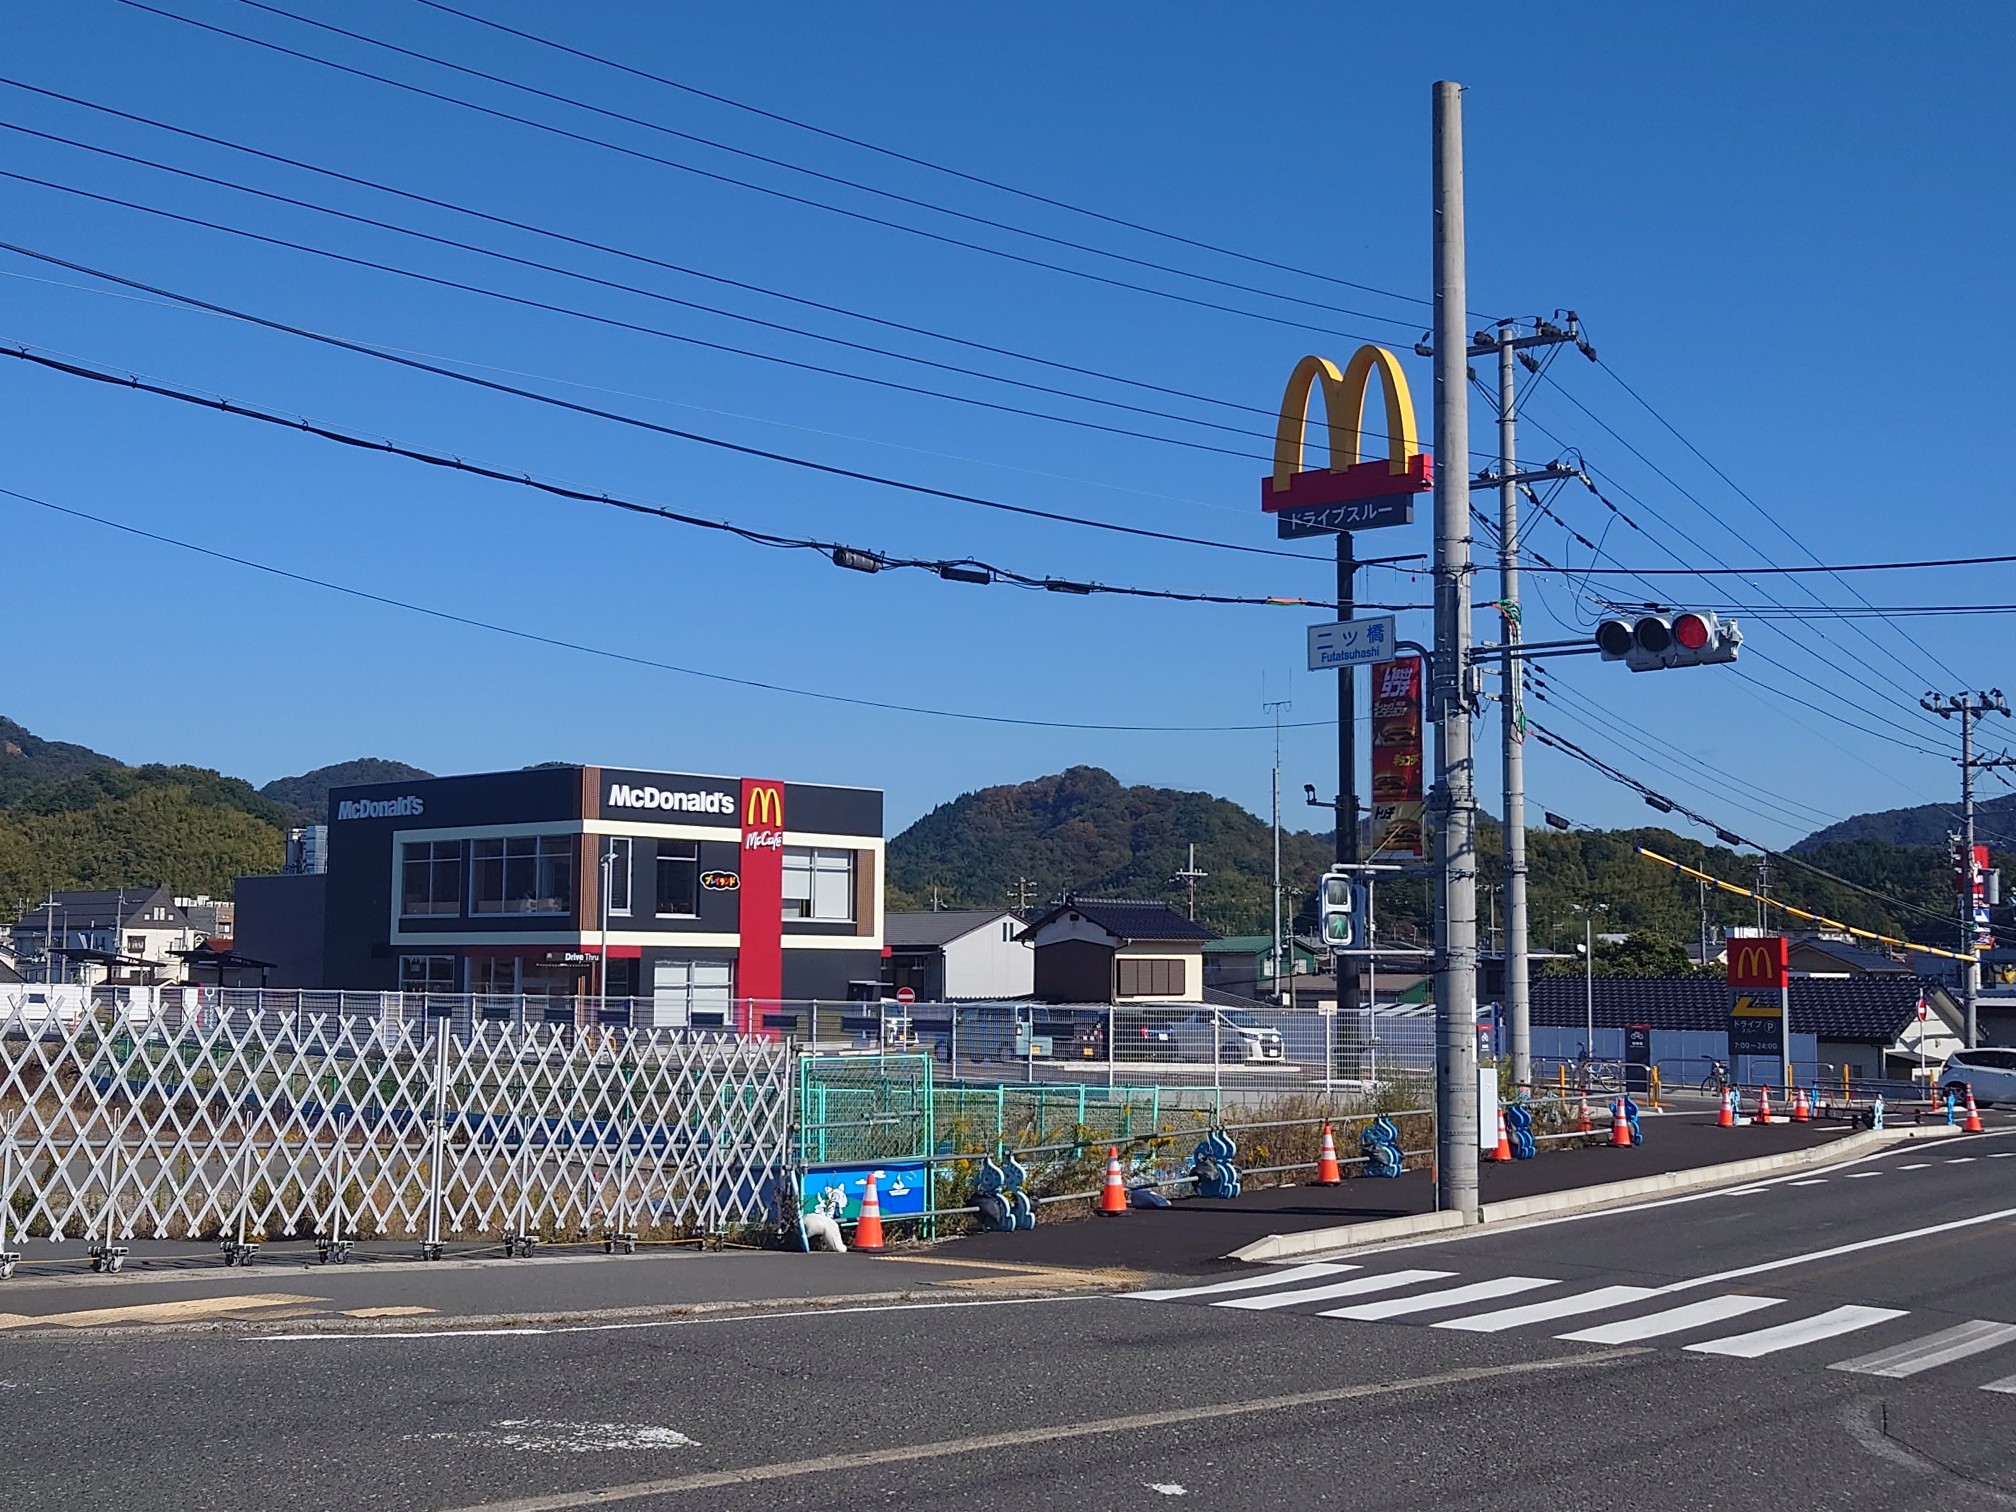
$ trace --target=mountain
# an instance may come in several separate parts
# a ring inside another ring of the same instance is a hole
[[[30,791],[85,774],[96,768],[120,766],[117,759],[72,743],[44,740],[9,718],[0,717],[0,809],[8,806]]]
[[[1222,933],[1263,932],[1271,927],[1272,834],[1268,823],[1228,800],[1204,793],[1122,784],[1101,768],[1082,766],[1032,781],[968,793],[929,812],[888,843],[889,907],[899,909],[929,908],[935,886],[940,907],[1011,907],[1021,895],[1038,905],[1074,890],[1080,895],[1161,899],[1184,908],[1187,892],[1177,880],[1194,842],[1199,871],[1195,916]],[[1281,872],[1292,897],[1306,898],[1334,853],[1329,837],[1283,828]]]
[[[1869,840],[1895,845],[1944,847],[1961,826],[1956,804],[1930,804],[1856,815],[1811,834],[1792,848],[1794,854],[1803,854],[1818,846]],[[1995,848],[2016,848],[2016,794],[2007,794],[1977,803],[1977,838]]]
[[[333,787],[370,783],[425,779],[435,774],[409,764],[380,758],[362,758],[323,767],[295,776],[276,779],[258,790],[260,796],[279,806],[293,824],[320,824],[326,820],[328,794]]]

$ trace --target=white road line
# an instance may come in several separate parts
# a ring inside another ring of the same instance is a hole
[[[1915,1171],[1929,1168],[1931,1163],[1929,1162],[1907,1164],[1897,1168],[1901,1171]]]
[[[1163,1301],[1199,1296],[1261,1289],[1274,1286],[1289,1285],[1359,1269],[1356,1265],[1313,1262],[1278,1270],[1271,1274],[1242,1276],[1232,1280],[1188,1287],[1140,1291],[1122,1294],[1129,1299]]]
[[[1652,1288],[1627,1285],[1612,1285],[1565,1297],[1436,1322],[1434,1328],[1481,1332],[1492,1332],[1619,1307],[1656,1294]]]
[[[1808,1318],[1746,1333],[1685,1346],[1689,1351],[1739,1358],[1754,1358],[1829,1338],[1904,1316],[1906,1310],[1851,1305],[1839,1307]]]
[[[1556,1283],[1554,1279],[1512,1276],[1495,1279],[1403,1298],[1397,1298],[1322,1312],[1319,1316],[1374,1321],[1511,1295]]]
[[[1638,1318],[1555,1336],[1565,1340],[1596,1343],[1622,1343],[1680,1332],[1716,1323],[1778,1304],[1782,1299],[1737,1295],[1726,1295],[1680,1306]]]
[[[1845,1179],[1864,1179],[1870,1177],[1879,1176],[1884,1173],[1880,1170],[1865,1171],[1849,1173]]]
[[[1749,1186],[1727,1189],[1716,1195],[1728,1196],[1746,1195],[1768,1190],[1768,1184],[1758,1184]]]
[[[1980,1320],[1975,1320],[1878,1352],[1830,1364],[1830,1370],[1900,1379],[1994,1348],[2016,1337],[2016,1325]],[[1983,1389],[2002,1389],[2005,1382]]]
[[[1659,1289],[1663,1293],[1673,1293],[1742,1279],[1757,1275],[1989,1223],[2004,1222],[2016,1217],[2016,1208],[2006,1208],[1965,1218],[1875,1237],[1669,1284]]]
[[[1953,1164],[1972,1163],[1976,1157],[1960,1157],[1950,1158],[1944,1163]]]
[[[1792,1187],[1802,1187],[1826,1183],[1829,1178],[1821,1177],[1815,1177],[1792,1181],[1786,1184]]]
[[[1220,1307],[1250,1310],[1270,1310],[1303,1303],[1323,1301],[1345,1296],[1362,1295],[1413,1285],[1423,1281],[1444,1279],[1456,1273],[1441,1270],[1415,1269],[1361,1277],[1352,1280],[1288,1292],[1230,1299],[1211,1304]]]
[[[1986,1158],[1992,1159],[2011,1158],[2016,1158],[2016,1152],[2005,1151],[1990,1153]]]
[[[2009,1394],[2016,1394],[2016,1376],[2010,1376],[1983,1385],[1980,1389],[1987,1391]]]

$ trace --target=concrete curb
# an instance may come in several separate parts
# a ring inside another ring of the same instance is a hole
[[[1678,1194],[1857,1159],[1893,1145],[1957,1134],[1961,1131],[1941,1124],[1859,1132],[1829,1143],[1800,1150],[1547,1193],[1481,1206],[1480,1226],[1591,1210],[1648,1197]],[[1266,1236],[1223,1257],[1249,1263],[1269,1263],[1372,1246],[1464,1226],[1458,1214],[1444,1212]]]

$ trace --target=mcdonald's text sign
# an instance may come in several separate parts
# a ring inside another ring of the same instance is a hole
[[[1731,988],[1744,989],[1784,988],[1789,982],[1789,941],[1784,936],[1733,937],[1726,942],[1728,984]]]

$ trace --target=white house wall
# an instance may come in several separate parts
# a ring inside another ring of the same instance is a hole
[[[988,923],[944,945],[945,996],[955,999],[1026,996],[1034,991],[1034,950],[1030,945],[1011,938],[1020,929],[1011,918]]]

